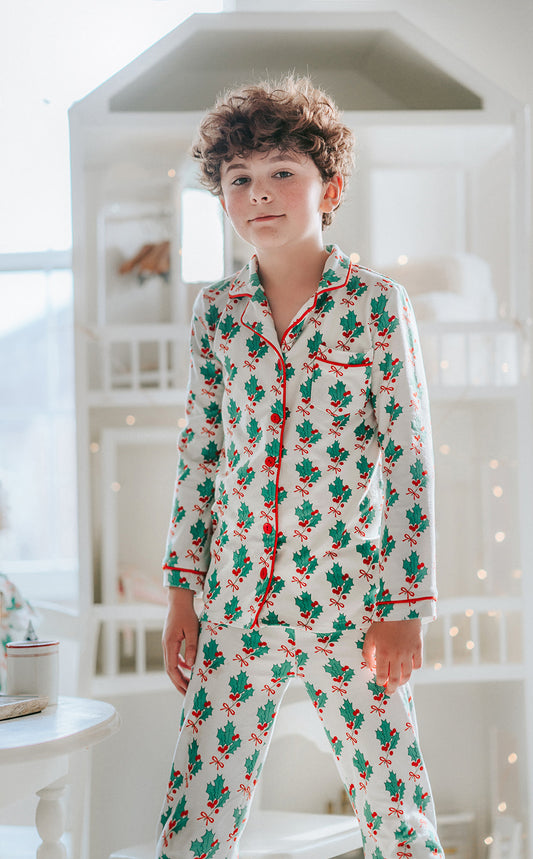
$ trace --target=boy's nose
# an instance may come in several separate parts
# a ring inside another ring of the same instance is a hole
[[[271,195],[268,189],[264,187],[256,186],[251,187],[251,201],[255,203],[263,202],[267,202],[271,199]]]

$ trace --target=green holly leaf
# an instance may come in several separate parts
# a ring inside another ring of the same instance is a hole
[[[339,711],[345,720],[347,728],[350,730],[359,730],[364,721],[364,716],[360,710],[355,708],[351,702],[345,699]]]
[[[225,783],[223,778],[219,773],[214,782],[208,783],[206,789],[209,800],[207,804],[210,809],[221,808],[229,798],[230,794],[229,789]]]
[[[406,786],[404,782],[392,771],[390,771],[389,776],[385,784],[385,786],[392,800],[398,802],[403,800]]]
[[[313,704],[317,710],[321,711],[325,705],[327,698],[326,693],[321,690],[317,690],[311,683],[305,681],[305,686],[309,697]]]
[[[238,675],[231,677],[229,683],[231,691],[230,697],[233,702],[239,701],[241,704],[253,695],[253,687],[246,672],[241,671]]]
[[[190,776],[196,775],[201,769],[203,765],[203,762],[199,753],[199,748],[196,739],[193,739],[190,744],[188,750],[188,771]]]
[[[356,750],[353,757],[353,761],[355,765],[360,776],[366,780],[370,777],[373,771],[371,764],[367,761],[362,753],[358,748]]]
[[[193,855],[192,859],[212,859],[219,847],[219,842],[212,831],[207,831],[202,838],[191,842],[190,847]]]
[[[350,681],[354,675],[355,671],[348,666],[343,666],[338,659],[331,657],[325,667],[325,671],[332,676],[333,680],[337,683],[343,682],[346,683]]]

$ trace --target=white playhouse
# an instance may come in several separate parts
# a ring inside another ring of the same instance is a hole
[[[251,252],[227,228],[218,202],[199,186],[188,152],[198,120],[225,86],[292,71],[307,73],[336,99],[357,136],[357,169],[328,237],[365,265],[395,277],[408,288],[419,322],[430,389],[437,473],[439,619],[427,629],[425,664],[414,684],[424,748],[447,852],[458,859],[533,856],[527,821],[533,818],[533,750],[527,728],[533,720],[533,636],[525,619],[532,608],[529,380],[526,360],[530,318],[526,239],[527,230],[525,121],[523,107],[396,13],[358,11],[358,3],[269,3],[267,12],[237,1],[230,12],[194,15],[70,110],[71,133],[76,335],[81,610],[90,630],[78,691],[112,701],[122,717],[122,731],[93,753],[91,857],[104,858],[125,845],[149,841],[155,828],[176,737],[180,700],[163,671],[160,640],[166,601],[160,570],[174,481],[177,431],[183,420],[187,378],[189,316],[200,286],[238,269]],[[256,806],[264,810],[342,814],[341,785],[304,693],[296,686],[287,694]]]

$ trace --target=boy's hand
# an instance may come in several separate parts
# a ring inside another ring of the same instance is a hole
[[[372,623],[366,634],[362,651],[363,657],[367,665],[375,674],[377,684],[386,688],[386,692],[389,696],[400,686],[408,681],[413,670],[422,667],[422,623],[419,618],[399,621],[387,621]]]
[[[166,671],[172,682],[180,693],[185,694],[189,680],[183,671],[192,667],[196,657],[199,625],[198,618],[194,609],[194,591],[182,588],[168,587],[168,608],[162,638],[163,653]],[[181,655],[180,650],[183,641],[185,641],[185,659]]]

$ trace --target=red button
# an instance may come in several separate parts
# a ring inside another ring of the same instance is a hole
[[[274,412],[271,416],[271,421],[276,424],[281,422],[281,418],[279,414],[275,413]]]
[[[265,522],[263,529],[265,534],[271,534],[273,530],[273,527],[271,523],[267,522],[266,524]]]
[[[272,456],[267,456],[265,460],[265,464],[269,467],[271,467],[275,465],[276,461],[276,459]]]

